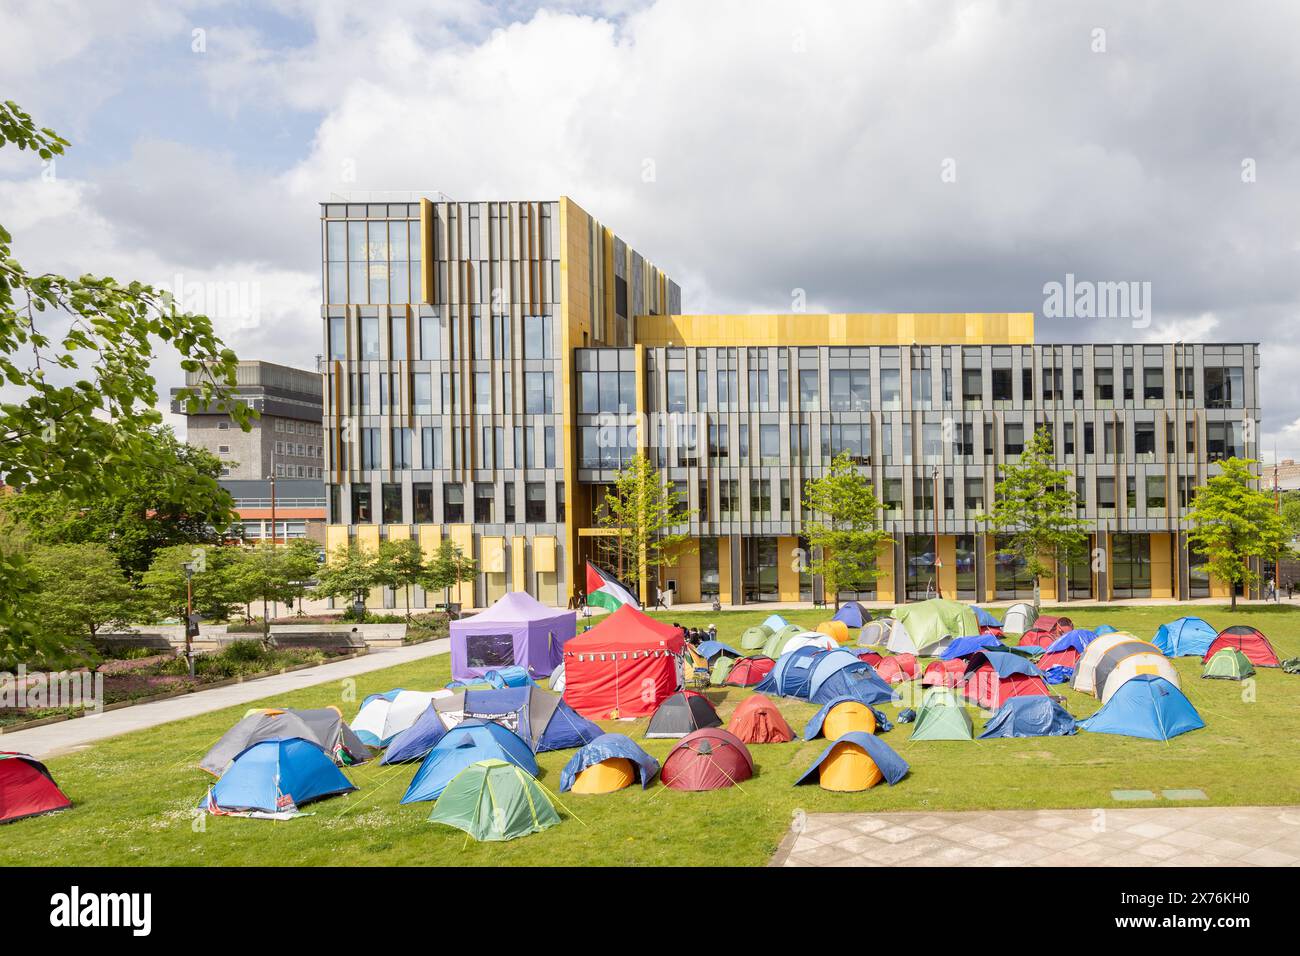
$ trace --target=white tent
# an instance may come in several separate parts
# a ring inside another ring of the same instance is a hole
[[[1038,612],[1032,605],[1025,603],[1017,603],[1008,608],[1003,621],[1002,628],[1004,633],[1018,633],[1022,634],[1030,628],[1038,616]]]
[[[1096,680],[1096,670],[1108,651],[1121,644],[1133,642],[1148,643],[1127,632],[1117,631],[1097,637],[1087,645],[1076,666],[1075,676],[1072,685],[1075,690],[1097,696]],[[1151,649],[1159,651],[1152,643]]]
[[[894,654],[905,653],[918,654],[918,648],[916,643],[907,630],[903,621],[895,620],[891,628],[887,639],[884,645],[887,650]]]
[[[860,629],[857,642],[859,646],[887,645],[892,629],[896,622],[891,617],[880,617],[868,622]]]
[[[1103,705],[1107,703],[1115,692],[1126,682],[1135,677],[1146,674],[1160,676],[1181,689],[1178,673],[1169,659],[1153,647],[1153,651],[1143,651],[1131,654],[1120,660],[1105,678],[1105,683],[1100,698]]]
[[[791,637],[782,648],[781,653],[786,654],[799,648],[811,646],[826,650],[832,650],[839,646],[838,642],[829,635],[818,632],[802,632]]]
[[[426,692],[399,689],[390,700],[387,695],[372,697],[365,702],[352,723],[353,730],[363,741],[372,746],[385,747],[393,737],[412,726],[434,699],[450,696],[451,691],[441,690]]]
[[[563,694],[566,685],[565,678],[565,669],[562,663],[551,674],[549,680],[549,689],[559,694]]]

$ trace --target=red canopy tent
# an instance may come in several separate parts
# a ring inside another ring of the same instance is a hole
[[[623,605],[589,630],[564,643],[565,688],[563,698],[582,716],[597,719],[647,716],[654,713],[662,701],[677,691],[679,679],[678,657],[685,652],[680,629],[653,619],[629,605]]]
[[[9,752],[0,752],[0,823],[11,821],[69,807],[72,803],[60,790],[43,764],[28,755]]]

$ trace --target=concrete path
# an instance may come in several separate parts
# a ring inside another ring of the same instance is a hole
[[[0,750],[19,751],[41,759],[86,747],[95,742],[123,734],[320,684],[344,679],[416,661],[448,652],[450,643],[446,638],[406,647],[373,651],[360,657],[190,694],[162,701],[118,709],[17,732],[0,734]]]
[[[770,864],[778,866],[1124,866],[1226,867],[1249,866],[1300,866],[1300,807],[1167,807],[1127,809],[813,814],[797,819]]]

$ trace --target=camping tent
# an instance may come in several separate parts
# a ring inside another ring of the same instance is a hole
[[[650,720],[645,733],[646,738],[679,738],[702,728],[722,726],[722,722],[709,700],[701,695],[690,691],[680,691],[663,700]]]
[[[1016,654],[989,650],[972,655],[967,662],[965,672],[961,679],[966,697],[985,709],[996,710],[1012,697],[1027,696],[1048,696],[1049,692],[1041,671],[1031,662]]]
[[[436,709],[431,707],[425,710],[413,725],[393,738],[380,761],[381,765],[388,765],[411,762],[423,759],[446,734],[447,728]]]
[[[1057,636],[1055,631],[1051,629],[1040,629],[1036,625],[1023,633],[1017,644],[1022,647],[1036,647],[1045,648],[1051,644]]]
[[[460,829],[477,841],[505,841],[538,832],[560,823],[560,819],[549,799],[531,774],[517,766],[498,759],[485,759],[466,767],[448,785],[428,818],[430,822],[440,823]]]
[[[786,627],[790,626],[790,623],[780,615],[775,613],[770,615],[764,620],[763,625],[773,632],[778,631]]]
[[[1059,636],[1073,629],[1074,625],[1069,617],[1044,615],[1040,614],[1034,621],[1031,629],[1049,632],[1054,637]]]
[[[741,635],[740,646],[742,650],[752,651],[763,649],[776,630],[764,624],[748,627]]]
[[[775,661],[766,657],[743,658],[732,667],[724,681],[726,686],[753,686],[761,682],[764,677],[770,672],[775,665]]]
[[[955,693],[947,687],[933,687],[926,690],[917,714],[910,739],[915,740],[969,740],[973,738],[973,728],[971,718]]]
[[[1024,602],[1011,605],[1005,613],[1002,627],[1005,633],[1024,633],[1033,625],[1038,615],[1037,609],[1032,605]]]
[[[836,697],[849,696],[868,704],[878,703],[897,699],[898,695],[889,684],[880,678],[874,668],[846,648],[820,652],[813,660],[810,670],[807,699],[811,702],[822,704]]]
[[[363,742],[373,747],[386,747],[398,734],[412,726],[436,698],[447,696],[451,692],[444,690],[428,692],[398,689],[366,697],[352,723],[352,729]]]
[[[979,623],[970,606],[957,602],[937,598],[893,608],[892,616],[902,627],[894,626],[886,647],[895,653],[908,652],[924,656],[936,654],[956,637],[979,635]]]
[[[1203,659],[1207,661],[1213,654],[1226,647],[1231,647],[1241,651],[1257,667],[1280,667],[1280,660],[1275,650],[1267,638],[1257,628],[1241,625],[1232,625],[1221,631],[1207,650]]]
[[[1189,656],[1203,657],[1218,635],[1215,629],[1201,618],[1192,616],[1185,616],[1160,626],[1152,642],[1168,657]]]
[[[860,628],[872,619],[870,612],[857,601],[848,601],[840,606],[833,616],[833,620],[843,622],[848,628],[855,629]]]
[[[728,730],[745,744],[776,743],[793,741],[794,733],[774,702],[765,696],[757,693],[749,696],[735,709],[727,726]]]
[[[801,632],[783,640],[778,643],[770,642],[768,646],[778,648],[772,653],[764,653],[769,657],[778,657],[782,654],[804,647],[812,647],[819,650],[830,650],[839,646],[839,642],[832,636],[822,632]]]
[[[487,671],[510,666],[521,666],[534,676],[548,676],[561,663],[564,644],[576,633],[576,612],[551,609],[525,592],[517,591],[507,593],[488,608],[473,615],[450,622],[451,670],[453,678],[460,679],[483,676]]]
[[[836,739],[851,731],[861,731],[873,735],[882,724],[875,710],[868,705],[850,697],[838,697],[826,702],[804,729],[803,740],[811,740],[819,736],[824,736],[828,739]]]
[[[451,729],[431,750],[420,765],[401,801],[403,804],[437,799],[449,783],[465,768],[481,760],[498,759],[516,764],[534,776],[539,771],[533,753],[521,738],[500,724],[474,717],[464,721]]]
[[[957,638],[939,653],[938,657],[943,660],[949,660],[965,657],[988,648],[998,648],[1002,646],[1000,642],[991,636],[987,635],[978,635],[974,636],[965,636]]]
[[[915,655],[904,653],[882,658],[879,663],[874,665],[878,675],[882,680],[892,685],[916,679],[917,673],[917,660]]]
[[[1177,687],[1160,676],[1142,675],[1124,683],[1106,704],[1092,716],[1080,722],[1078,727],[1090,732],[1107,733],[1159,740],[1167,740],[1175,736],[1204,727],[1204,723],[1192,705]]]
[[[1107,624],[1102,624],[1094,629],[1094,633],[1099,637],[1110,633],[1114,633],[1118,630],[1111,625]]]
[[[291,812],[310,802],[356,789],[325,751],[313,741],[297,738],[260,740],[238,755],[208,792],[203,807],[215,814],[251,812],[274,813]]]
[[[717,728],[705,728],[691,733],[676,744],[665,759],[661,772],[663,784],[673,789],[692,791],[704,791],[725,788],[750,778],[753,773],[753,760],[745,744],[730,732]]]
[[[888,617],[881,617],[866,623],[859,632],[857,642],[858,646],[882,646],[887,645],[895,623],[893,619]]]
[[[818,624],[816,632],[827,636],[834,640],[837,644],[847,644],[849,641],[849,632],[848,627],[843,621],[836,619],[832,619]]]
[[[1059,703],[1050,697],[1033,696],[1029,697],[1014,697],[1006,700],[986,725],[979,739],[1006,737],[1065,736],[1076,733],[1076,721]]]
[[[883,741],[873,735],[860,731],[852,731],[832,741],[807,770],[795,781],[796,785],[812,782],[814,772],[822,789],[847,792],[864,790],[879,783],[883,779],[893,786],[908,773],[908,764]]]
[[[536,753],[580,747],[603,733],[599,726],[580,715],[560,697],[533,686],[514,688],[464,690],[435,702],[434,708],[445,727],[449,729],[467,719],[476,718],[494,721],[514,732]]]
[[[548,684],[549,689],[558,694],[563,694],[566,686],[564,665],[562,664],[552,672]]]
[[[628,786],[635,780],[639,781],[643,789],[647,787],[659,771],[659,763],[625,734],[609,733],[600,736],[578,750],[563,768],[560,787],[561,792],[572,790],[579,793],[607,793]]]
[[[1001,629],[1003,625],[990,611],[975,605],[972,609],[976,616],[978,625],[982,628],[996,628]]]
[[[956,658],[949,660],[935,660],[926,666],[922,679],[922,686],[955,687],[959,685],[965,672],[967,660],[961,658]]]
[[[1096,695],[1097,691],[1096,670],[1098,664],[1110,649],[1124,643],[1140,641],[1136,637],[1126,632],[1115,631],[1104,635],[1098,634],[1097,638],[1088,644],[1078,659],[1072,688],[1081,692]],[[1147,644],[1148,647],[1154,649],[1154,645]]]
[[[564,698],[579,714],[596,719],[649,716],[661,701],[676,691],[679,685],[678,658],[683,652],[684,644],[680,629],[660,622],[625,604],[588,630],[567,642],[564,649],[566,680]]]
[[[57,786],[45,765],[29,755],[14,752],[2,751],[0,755],[0,824],[70,807],[72,803]]]
[[[1134,645],[1124,644],[1112,649],[1098,665],[1096,681],[1101,690],[1099,697],[1103,704],[1107,702],[1123,683],[1139,675],[1161,676],[1176,686],[1180,686],[1180,678],[1169,659],[1154,650],[1146,649],[1129,652]],[[1112,665],[1112,658],[1117,658]]]
[[[699,643],[695,649],[698,654],[711,663],[719,656],[727,656],[738,658],[745,656],[741,651],[717,640],[707,640]]]
[[[809,686],[813,661],[822,651],[812,647],[804,647],[782,655],[755,688],[760,693],[808,699],[811,693]]]
[[[1225,647],[1218,651],[1205,663],[1202,678],[1211,678],[1235,680],[1243,680],[1254,675],[1255,671],[1254,667],[1247,656],[1238,649],[1231,647]]]
[[[329,707],[319,709],[271,711],[253,711],[238,722],[213,745],[200,762],[200,768],[219,778],[237,756],[259,741],[277,739],[301,738],[315,743],[339,764],[364,762],[373,756],[372,752],[347,725],[337,709]]]
[[[1082,629],[1073,629],[1056,638],[1046,649],[1046,653],[1036,663],[1040,670],[1045,672],[1053,667],[1059,666],[1071,668],[1076,667],[1080,656],[1087,646],[1096,636],[1090,631]]]

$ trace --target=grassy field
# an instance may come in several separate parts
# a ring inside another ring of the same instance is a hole
[[[850,795],[791,785],[826,744],[819,742],[753,746],[757,775],[740,787],[708,793],[680,793],[658,785],[599,796],[559,795],[562,825],[506,844],[476,844],[455,830],[426,822],[432,804],[398,805],[416,766],[380,767],[377,762],[346,770],[360,791],[309,806],[314,815],[283,823],[194,815],[210,778],[194,766],[203,753],[246,710],[242,706],[128,735],[50,761],[51,772],[75,803],[72,810],[0,828],[0,865],[583,865],[759,865],[768,861],[797,812],[1119,806],[1110,796],[1116,789],[1203,789],[1214,805],[1300,804],[1300,677],[1262,668],[1249,701],[1235,682],[1201,680],[1199,659],[1176,660],[1187,693],[1208,727],[1165,743],[1103,735],[959,742],[909,742],[909,727],[898,727],[883,736],[912,766],[902,783]],[[318,707],[337,703],[350,718],[366,695],[396,687],[434,689],[449,680],[449,657],[443,656],[366,675],[353,686],[326,684],[262,702],[266,706]],[[1300,656],[1300,608],[1192,608],[1218,629],[1235,622],[1255,625],[1270,637],[1282,658]],[[1110,624],[1149,639],[1159,624],[1182,613],[1178,608],[1115,608],[1072,606],[1065,612],[1081,627]],[[769,611],[659,614],[688,625],[718,624],[719,639],[732,641]],[[661,761],[674,742],[642,739],[644,722],[606,722],[605,728],[629,734]],[[571,751],[540,755],[541,782],[554,793]],[[1097,701],[1058,685],[1069,711],[1082,718],[1097,709]],[[817,708],[784,699],[778,704],[797,733]],[[708,693],[725,721],[748,690],[714,690]],[[787,612],[787,618],[811,626],[826,617],[822,610]],[[977,735],[987,715],[972,710]]]

